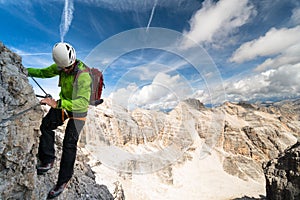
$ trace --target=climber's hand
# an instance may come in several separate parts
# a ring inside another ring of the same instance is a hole
[[[56,108],[57,106],[57,101],[54,100],[56,99],[50,98],[45,98],[41,100],[40,103],[42,104],[46,104],[52,107],[52,108]]]

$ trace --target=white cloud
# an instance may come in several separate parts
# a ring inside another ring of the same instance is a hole
[[[174,107],[179,101],[188,97],[191,93],[192,89],[188,82],[178,75],[173,76],[159,72],[154,78],[151,84],[138,87],[135,83],[123,88],[118,89],[109,96],[118,104],[128,108],[137,107],[141,107],[151,109],[168,109]]]
[[[285,65],[279,68],[271,73],[267,81],[271,82],[270,83],[268,88],[270,92],[274,92],[283,94],[282,96],[287,95],[285,94],[295,95],[299,95],[300,93],[300,86],[299,82],[300,78],[300,63],[299,63],[295,65]]]
[[[143,105],[150,103],[152,103],[158,101],[163,98],[169,100],[176,100],[176,94],[174,90],[174,86],[178,87],[180,85],[179,80],[180,79],[179,75],[177,75],[172,77],[169,75],[162,73],[158,73],[151,84],[151,85],[144,86],[138,93],[133,96],[133,98],[138,104]]]
[[[262,71],[269,68],[277,68],[283,65],[290,64],[295,64],[300,63],[300,43],[298,43],[296,44],[291,46],[286,49],[285,49],[277,56],[273,58],[269,58],[265,60],[262,64],[258,65],[255,69],[257,71]]]
[[[283,65],[276,69],[272,69],[256,74],[251,74],[236,76],[226,80],[223,83],[226,95],[226,101],[230,101],[237,102],[242,101],[261,100],[265,99],[270,100],[275,99],[294,98],[300,96],[300,86],[299,82],[300,78],[300,63],[293,65]],[[218,104],[222,104],[224,101],[223,96],[224,92],[222,87],[219,86],[214,89],[214,93],[210,93],[204,90],[199,90],[194,93],[191,97],[198,99],[205,104],[209,104],[211,103]]]
[[[251,100],[255,99],[289,97],[295,97],[300,96],[300,86],[299,82],[300,78],[300,64],[293,65],[283,65],[277,69],[273,69],[266,71],[253,75],[246,77],[242,77],[238,79],[231,79],[224,82],[225,88],[227,95],[228,100],[232,101]]]
[[[300,25],[292,28],[283,28],[279,29],[273,28],[268,31],[265,35],[259,38],[249,42],[243,44],[235,51],[230,59],[231,62],[235,62],[240,63],[254,59],[260,56],[270,56],[274,55],[279,54],[285,51],[289,48],[292,48],[293,45],[300,43]]]
[[[109,98],[110,98],[114,101],[113,102],[123,106],[125,108],[129,106],[129,100],[132,95],[138,88],[138,87],[135,83],[131,83],[133,84],[130,84],[126,87],[117,89],[114,92],[110,93]]]
[[[228,36],[238,28],[247,22],[250,17],[254,12],[254,8],[248,2],[248,0],[221,0],[216,3],[210,0],[204,1],[201,9],[197,11],[190,21],[190,29],[188,32],[184,32],[184,35],[198,43],[205,42],[213,42],[216,38],[220,39]],[[186,40],[182,43],[186,47],[194,46],[193,45],[190,40]]]

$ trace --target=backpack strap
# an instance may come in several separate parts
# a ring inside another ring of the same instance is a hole
[[[76,72],[74,73],[76,73],[74,79],[74,83],[77,83],[79,75],[84,72],[86,72],[90,73],[90,68],[88,67],[83,63],[83,64],[85,68],[84,70],[80,70],[77,66]]]

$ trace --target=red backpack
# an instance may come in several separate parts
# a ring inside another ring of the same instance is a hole
[[[96,106],[102,103],[103,103],[103,99],[101,99],[102,89],[106,87],[105,86],[102,72],[95,68],[90,68],[85,65],[84,64],[85,68],[84,70],[79,70],[76,75],[75,78],[76,81],[78,77],[82,72],[89,72],[90,75],[92,80],[91,89],[90,105],[92,105]]]

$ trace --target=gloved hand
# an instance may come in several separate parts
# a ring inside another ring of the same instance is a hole
[[[46,104],[52,107],[53,108],[57,108],[57,101],[55,99],[51,98],[45,98],[41,100],[40,103],[42,104]]]

